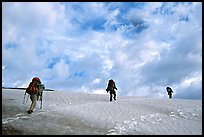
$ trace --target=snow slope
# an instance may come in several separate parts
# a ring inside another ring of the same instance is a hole
[[[24,90],[14,90],[2,89],[2,126],[15,128],[17,130],[21,131],[21,134],[58,135],[97,135],[95,134],[104,135],[202,135],[202,100],[162,99],[141,98],[133,96],[121,96],[117,97],[117,101],[109,102],[109,94],[100,94],[78,93],[58,91],[50,92],[46,91],[44,94],[43,103],[43,109],[40,109],[40,101],[38,104],[34,112],[29,116],[26,112],[30,105],[30,99],[28,99],[27,103],[23,104]]]

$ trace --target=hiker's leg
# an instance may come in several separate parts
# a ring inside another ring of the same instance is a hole
[[[39,99],[39,95],[37,95],[37,102]]]
[[[168,91],[168,95],[170,99],[170,93]]]
[[[110,101],[112,101],[112,93],[110,91]]]
[[[172,94],[170,92],[169,96],[170,100],[172,98]]]
[[[37,103],[37,95],[35,94],[31,95],[30,94],[30,98],[32,102],[29,110],[32,110],[33,111]]]
[[[116,100],[116,92],[114,92],[114,100]]]

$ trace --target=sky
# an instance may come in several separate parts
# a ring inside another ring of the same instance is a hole
[[[202,2],[98,2],[39,2],[30,2],[24,3],[18,2],[10,3],[2,2],[2,86],[7,87],[27,87],[32,78],[36,76],[39,77],[46,88],[57,90],[65,90],[69,92],[86,92],[102,94],[106,92],[107,83],[109,79],[114,79],[118,89],[117,94],[121,96],[139,96],[157,98],[167,98],[166,87],[169,86],[174,90],[173,98],[190,99],[202,99]]]

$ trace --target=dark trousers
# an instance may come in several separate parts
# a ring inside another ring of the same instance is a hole
[[[116,99],[116,92],[114,91],[110,91],[110,100],[111,102],[113,97],[115,101]]]
[[[170,100],[172,97],[172,93],[168,93]]]

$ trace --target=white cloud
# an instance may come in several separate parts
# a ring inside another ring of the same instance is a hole
[[[191,86],[191,84],[197,83],[201,83],[202,81],[202,76],[201,75],[197,73],[198,74],[193,74],[186,77],[182,80],[180,85],[183,89],[184,88]]]
[[[95,80],[94,78],[93,84],[98,84],[100,81],[99,77],[98,79],[97,77]]]
[[[66,63],[64,60],[60,60],[60,62],[56,63],[53,68],[53,70],[56,74],[56,77],[60,79],[64,79],[68,77],[69,75],[69,65],[67,64]]]

